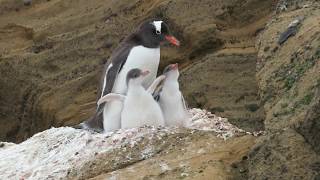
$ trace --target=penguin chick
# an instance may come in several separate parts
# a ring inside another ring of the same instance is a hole
[[[179,76],[178,64],[169,64],[164,70],[163,74],[166,77],[164,81],[161,89],[159,92],[155,92],[154,96],[158,96],[157,98],[160,106],[162,110],[165,121],[166,126],[186,126],[189,120],[190,116],[188,113],[186,104],[182,94],[179,88],[179,84],[178,80]]]
[[[126,97],[125,95],[114,93],[110,93],[100,98],[97,103],[98,106],[106,102],[115,101],[119,101],[124,102],[124,101]],[[151,84],[147,90],[148,93],[153,94],[153,93],[158,91],[159,88],[162,88],[163,80],[164,82],[165,77],[164,75],[160,75],[160,76],[156,78],[152,84]]]
[[[128,89],[126,96],[118,94],[111,93],[99,99],[98,104],[103,103],[107,101],[115,101],[113,100],[123,101],[123,109],[121,113],[121,129],[140,127],[144,125],[157,126],[164,126],[164,120],[161,109],[158,103],[154,100],[152,95],[141,85],[144,79],[149,73],[149,71],[142,71],[139,69],[133,69],[128,72],[126,80],[127,85]]]

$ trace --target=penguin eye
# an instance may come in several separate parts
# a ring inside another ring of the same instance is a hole
[[[158,35],[162,33],[158,30],[156,30],[156,34]]]

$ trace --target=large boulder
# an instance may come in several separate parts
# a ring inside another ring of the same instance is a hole
[[[220,179],[228,179],[234,177],[235,173],[233,163],[240,161],[254,144],[256,138],[251,135],[246,135],[243,131],[232,125],[225,119],[199,109],[192,109],[193,116],[188,128],[161,127],[157,128],[153,127],[145,127],[122,130],[106,134],[94,133],[84,130],[73,129],[69,127],[53,128],[36,134],[27,140],[19,144],[7,143],[0,143],[0,179],[87,179],[91,178],[98,179],[178,179],[182,178],[195,179],[209,179],[213,177]]]

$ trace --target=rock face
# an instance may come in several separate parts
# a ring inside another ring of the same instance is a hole
[[[263,108],[260,108],[260,103],[258,97],[258,88],[255,79],[255,72],[256,54],[242,52],[242,54],[224,54],[216,55],[213,53],[202,58],[200,62],[195,63],[191,66],[184,69],[181,76],[182,88],[191,107],[204,106],[216,114],[224,117],[228,117],[229,121],[248,131],[263,130]]]
[[[320,179],[320,162],[319,151],[320,135],[319,116],[320,88],[319,84],[320,80],[320,45],[320,28],[319,23],[320,17],[319,4],[311,1],[299,1],[294,7],[287,5],[287,9],[275,15],[267,25],[265,29],[260,35],[257,42],[258,55],[257,74],[261,99],[264,105],[266,116],[264,122],[267,133],[255,146],[250,154],[248,161],[248,178],[253,179],[260,177],[263,179]],[[286,30],[291,23],[297,19],[301,20],[295,35],[290,37],[281,46],[277,43],[281,33]]]
[[[317,179],[319,176],[319,156],[313,151],[311,146],[307,144],[304,138],[292,129],[288,129],[272,135],[268,135],[260,139],[261,142],[259,142],[254,146],[249,154],[248,162],[248,172],[247,179],[256,179],[257,177],[261,178],[272,179]]]

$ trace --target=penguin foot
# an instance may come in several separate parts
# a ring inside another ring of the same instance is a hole
[[[78,124],[74,126],[71,126],[76,129],[81,129],[86,130],[92,132],[98,133],[102,133],[103,131],[103,129],[98,128],[94,128],[90,127],[84,122],[79,124]]]

